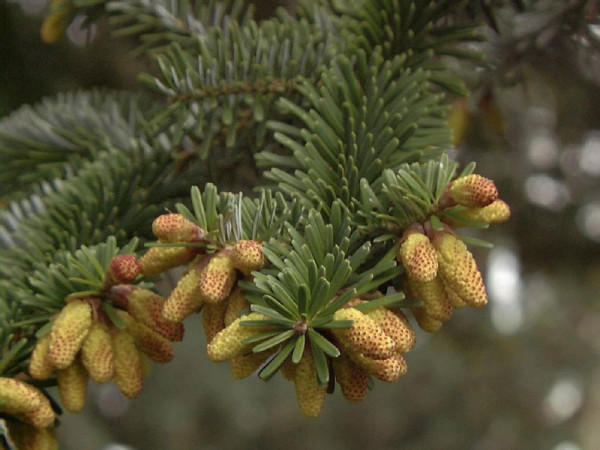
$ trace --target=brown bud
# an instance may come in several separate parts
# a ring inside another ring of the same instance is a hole
[[[133,282],[140,273],[140,265],[135,255],[129,254],[124,254],[113,257],[110,263],[109,268],[106,274],[105,286],[108,287],[119,284],[125,284]]]

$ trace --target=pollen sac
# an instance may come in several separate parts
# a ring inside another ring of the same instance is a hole
[[[29,374],[35,379],[44,380],[50,377],[54,371],[54,367],[50,361],[49,354],[50,334],[48,333],[39,338],[35,345],[31,354],[29,365]]]
[[[415,333],[405,316],[400,312],[396,313],[384,307],[379,307],[366,313],[368,316],[375,321],[378,326],[382,329],[384,333],[396,343],[395,350],[401,353],[406,353],[413,347],[416,341]]]
[[[59,369],[63,369],[71,365],[90,329],[92,324],[92,309],[89,303],[84,300],[76,300],[67,304],[61,311],[54,322],[50,332],[49,353],[48,357],[53,366]]]
[[[261,269],[264,265],[264,257],[261,243],[253,240],[240,240],[235,243],[231,252],[231,257],[234,267],[246,275],[250,274],[253,271]]]
[[[250,307],[250,303],[244,296],[240,288],[236,288],[229,296],[227,300],[227,308],[225,313],[224,320],[225,326],[227,326],[240,317],[242,311],[246,310]]]
[[[126,397],[131,398],[137,397],[141,392],[143,383],[142,364],[141,358],[135,344],[134,338],[128,333],[122,330],[116,330],[112,336],[112,344],[114,356],[114,372],[112,380]]]
[[[203,301],[200,295],[201,270],[197,265],[193,265],[190,269],[178,282],[176,286],[167,299],[163,308],[162,315],[165,321],[173,323],[180,322],[188,316],[193,313],[202,305]]]
[[[11,441],[15,444],[17,449],[22,450],[58,450],[58,443],[53,430],[48,428],[38,429],[26,424],[14,421],[6,421],[7,428],[8,428]]]
[[[466,219],[482,222],[492,225],[501,223],[507,221],[510,217],[510,208],[508,204],[501,199],[497,199],[488,205],[480,208],[469,208],[459,212],[459,216],[463,217]]]
[[[184,326],[180,323],[173,323],[168,321],[163,317],[163,313],[166,302],[161,296],[149,290],[134,286],[129,286],[129,293],[127,296],[127,311],[137,321],[149,327],[171,341],[182,341],[184,333]]]
[[[227,301],[216,303],[207,303],[202,310],[202,317],[203,329],[206,338],[206,342],[210,343],[215,336],[222,330],[225,328],[225,314],[228,306]]]
[[[62,404],[67,411],[74,412],[79,412],[85,407],[85,399],[88,377],[88,372],[80,361],[77,358],[69,367],[57,371],[57,382]]]
[[[369,374],[382,381],[388,382],[392,382],[397,380],[407,372],[407,366],[403,357],[399,354],[395,354],[385,359],[376,360],[357,353],[350,353],[349,356],[355,364]]]
[[[451,198],[458,204],[469,207],[484,207],[495,201],[498,197],[498,191],[493,181],[477,174],[472,174],[467,176],[454,180],[449,187],[448,192]]]
[[[139,260],[141,273],[146,276],[152,276],[157,275],[178,266],[189,263],[196,255],[195,249],[188,247],[151,247]]]
[[[201,270],[200,279],[199,293],[202,300],[207,303],[216,303],[221,301],[228,297],[236,279],[236,271],[231,258],[228,254],[220,253],[211,258],[207,265]]]
[[[166,338],[145,325],[137,321],[124,311],[118,311],[119,316],[122,318],[126,325],[126,330],[134,339],[137,348],[155,362],[160,363],[165,363],[171,361],[174,355],[174,351],[172,343]]]
[[[111,286],[119,284],[125,284],[133,282],[140,273],[141,270],[140,265],[135,255],[129,254],[122,255],[118,255],[112,258],[106,275],[105,286]]]
[[[334,320],[349,320],[353,321],[353,325],[349,328],[345,329],[333,329],[332,332],[342,345],[353,351],[375,359],[384,359],[389,357],[394,353],[396,345],[393,339],[386,335],[373,319],[355,308],[348,308],[336,311],[334,315]]]
[[[429,281],[436,277],[438,267],[438,263],[435,249],[429,239],[425,234],[410,229],[405,234],[405,238],[398,250],[398,258],[402,263],[406,270],[408,276],[416,281],[423,282]]]
[[[442,231],[444,232],[436,232],[433,241],[434,245],[438,252],[438,261],[440,269],[440,274],[445,284],[464,302],[470,306],[477,307],[481,307],[487,303],[487,296],[481,274],[478,269],[473,255],[469,252],[465,244],[456,236],[450,232]]]
[[[153,221],[152,228],[153,233],[161,242],[198,242],[205,238],[206,234],[202,228],[190,221],[180,214],[162,214]]]
[[[100,383],[109,381],[112,377],[114,369],[114,365],[112,345],[112,340],[107,326],[100,323],[94,323],[83,343],[81,350],[81,362],[93,380]]]
[[[323,409],[326,392],[326,387],[320,385],[317,378],[314,360],[312,354],[306,348],[303,355],[296,368],[294,380],[297,399],[301,412],[308,417],[317,417]]]
[[[346,400],[353,402],[359,402],[366,396],[368,389],[368,374],[344,354],[342,354],[337,358],[333,359],[333,368],[336,380],[340,386],[343,395]]]
[[[243,340],[265,330],[263,327],[247,326],[240,325],[241,321],[252,320],[264,320],[264,315],[257,313],[251,313],[237,319],[217,334],[207,346],[207,351],[209,359],[214,362],[220,362],[249,353],[254,344],[246,344]]]
[[[230,362],[230,371],[233,379],[237,380],[246,378],[251,375],[261,367],[273,352],[267,351],[257,353],[252,353],[232,358]]]

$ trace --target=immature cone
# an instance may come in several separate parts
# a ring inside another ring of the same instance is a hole
[[[228,306],[227,301],[212,304],[207,302],[202,311],[202,316],[203,330],[206,338],[206,342],[210,343],[215,336],[222,330],[225,328],[225,314]]]
[[[85,407],[85,399],[88,377],[88,373],[82,363],[77,358],[68,368],[57,371],[57,382],[62,404],[67,411],[74,412],[79,412]]]
[[[114,368],[113,381],[125,396],[131,398],[136,397],[141,393],[143,381],[142,378],[142,362],[133,337],[125,331],[121,330],[116,330],[112,336],[112,344],[114,356]]]
[[[438,261],[440,274],[445,284],[467,304],[474,307],[481,307],[487,303],[487,296],[481,275],[478,269],[473,256],[468,250],[465,244],[456,236],[450,232],[436,232],[432,241],[438,252]]]
[[[231,257],[227,254],[223,252],[212,257],[206,266],[201,270],[200,279],[199,293],[202,300],[207,303],[216,303],[225,299],[230,293],[236,279],[236,272]]]
[[[367,315],[376,322],[386,335],[390,337],[396,344],[395,349],[397,352],[404,353],[408,352],[414,345],[416,341],[415,333],[405,316],[400,312],[395,313],[388,309],[383,307],[379,307],[367,312]]]
[[[137,348],[151,358],[154,362],[161,363],[166,363],[172,360],[174,353],[173,345],[169,340],[145,325],[137,321],[124,311],[118,311],[119,316],[122,318],[126,325],[126,331],[134,338]]]
[[[81,362],[93,380],[100,383],[109,381],[112,377],[114,369],[114,364],[112,344],[112,339],[107,326],[100,323],[94,323],[83,343],[81,350]]]
[[[416,281],[421,282],[431,281],[437,275],[438,265],[436,251],[429,239],[426,235],[413,229],[409,229],[405,234],[405,238],[398,250],[398,258],[402,263],[406,270],[407,276]]]
[[[195,249],[188,247],[151,247],[139,260],[141,273],[146,276],[153,276],[167,271],[175,267],[189,263],[196,255]]]
[[[353,402],[359,402],[366,396],[368,389],[368,375],[363,369],[358,366],[344,354],[342,354],[337,358],[333,359],[333,367],[336,380],[340,386],[343,395],[346,400]]]
[[[54,367],[49,359],[49,354],[50,334],[48,333],[38,339],[31,354],[28,370],[33,379],[44,380],[50,377],[54,371]]]
[[[482,222],[492,225],[501,223],[507,221],[510,217],[510,208],[508,204],[500,199],[498,199],[484,207],[478,208],[469,208],[458,213],[462,217],[466,219]]]
[[[252,240],[240,240],[235,243],[231,252],[231,257],[234,267],[246,275],[250,274],[253,271],[261,269],[264,265],[264,256],[262,250],[262,243]]]
[[[249,352],[254,344],[247,344],[242,341],[247,338],[252,336],[260,332],[265,331],[263,327],[245,326],[240,325],[241,321],[256,320],[264,320],[264,315],[257,313],[251,313],[237,319],[217,334],[207,346],[207,351],[209,359],[214,362],[221,362],[239,356],[243,355]]]
[[[235,288],[232,292],[227,299],[227,308],[225,314],[224,320],[225,326],[229,325],[238,318],[239,318],[242,311],[246,310],[250,307],[250,303],[248,301],[244,296],[240,288]]]
[[[375,359],[384,359],[390,357],[395,351],[396,344],[392,338],[388,337],[372,318],[358,310],[353,308],[337,310],[334,315],[334,320],[349,320],[353,321],[353,325],[349,328],[345,329],[332,329],[333,333],[343,346],[356,352]]]
[[[13,442],[18,450],[58,450],[58,443],[53,430],[48,428],[38,429],[23,423],[10,421],[6,421],[6,424],[9,431],[11,441]]]
[[[178,282],[176,286],[167,299],[163,308],[162,315],[165,321],[175,323],[180,322],[195,311],[202,305],[203,301],[200,295],[201,270],[199,266],[194,263],[190,269]]]
[[[245,378],[252,374],[268,359],[272,352],[266,351],[256,353],[252,353],[232,358],[230,362],[230,371],[233,379],[237,380]]]
[[[153,233],[161,242],[197,242],[205,237],[205,232],[199,226],[188,220],[180,214],[164,214],[159,216],[153,221],[152,228]]]
[[[469,207],[484,207],[495,201],[498,197],[498,191],[493,181],[477,174],[472,174],[467,176],[454,180],[449,187],[448,192],[451,198],[458,204]]]
[[[349,353],[349,356],[355,364],[365,371],[381,381],[392,382],[397,380],[407,372],[407,366],[403,357],[399,354],[395,354],[386,359],[376,360],[357,353]]]
[[[135,255],[129,254],[122,255],[118,255],[112,258],[106,275],[105,286],[111,286],[119,284],[127,284],[133,282],[140,273],[141,269],[140,265]]]
[[[184,333],[184,326],[180,323],[173,323],[166,320],[163,316],[166,301],[159,295],[151,291],[135,286],[129,286],[130,291],[127,297],[128,301],[126,307],[129,314],[139,322],[149,327],[171,341],[182,341]]]
[[[297,399],[301,412],[308,417],[317,417],[323,409],[326,392],[326,386],[320,386],[317,378],[314,360],[310,351],[305,350],[301,359],[297,365],[294,379]]]
[[[54,423],[55,415],[48,400],[41,391],[26,383],[12,378],[8,378],[0,377],[0,411],[13,416],[37,428],[44,428],[48,427]]]
[[[92,324],[92,309],[89,303],[84,300],[74,300],[63,307],[53,324],[50,332],[49,353],[48,357],[53,366],[59,369],[63,369],[71,365],[90,329]]]

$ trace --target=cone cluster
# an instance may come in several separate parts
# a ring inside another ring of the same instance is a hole
[[[147,357],[155,362],[164,363],[173,359],[173,342],[183,340],[183,325],[165,322],[161,315],[165,300],[151,291],[132,285],[118,284],[108,288],[106,298],[96,297],[80,298],[68,302],[55,318],[50,331],[38,339],[30,358],[29,373],[34,379],[43,380],[55,374],[62,403],[65,409],[72,412],[81,411],[85,405],[86,390],[89,378],[101,384],[112,380],[125,396],[132,398],[141,394],[143,380],[143,358]],[[122,266],[129,268],[138,266],[134,260],[121,254],[113,259],[106,277],[107,284],[134,279],[137,275],[136,270],[121,272]],[[101,307],[103,300],[112,303],[117,318],[110,319]]]

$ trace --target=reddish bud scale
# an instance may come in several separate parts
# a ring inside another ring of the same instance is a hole
[[[48,333],[39,338],[34,347],[30,358],[29,367],[29,373],[34,379],[43,380],[47,379],[52,375],[54,368],[49,359],[49,354],[50,334]]]
[[[477,174],[473,174],[454,180],[450,185],[448,191],[452,199],[458,204],[469,207],[484,207],[495,201],[498,197],[498,191],[493,181]]]
[[[190,269],[188,273],[183,276],[178,282],[176,286],[167,299],[162,312],[162,316],[165,321],[175,323],[179,322],[197,310],[203,303],[200,293],[201,270],[197,265],[193,265]]]
[[[78,358],[68,367],[57,371],[57,376],[58,388],[61,398],[62,404],[67,411],[74,412],[79,412],[85,407],[85,399],[88,377],[88,373]]]
[[[190,247],[151,247],[139,260],[140,269],[142,274],[146,276],[153,276],[167,271],[175,267],[189,263],[196,255],[195,249]]]
[[[236,288],[229,296],[227,300],[227,308],[225,314],[224,320],[225,326],[229,325],[239,317],[241,312],[248,309],[250,305],[250,303],[244,296],[240,288]]]
[[[159,295],[151,291],[134,286],[128,296],[127,310],[131,316],[141,323],[149,327],[171,341],[182,341],[184,333],[184,326],[180,323],[173,323],[166,320],[163,316],[166,301]]]
[[[395,313],[383,307],[379,307],[366,313],[368,316],[373,319],[386,335],[393,339],[396,345],[395,350],[401,353],[406,353],[413,347],[416,341],[416,337],[414,331],[404,316],[401,312]]]
[[[153,233],[161,242],[197,242],[204,238],[205,233],[199,226],[188,220],[180,214],[162,214],[153,221],[152,228]]]
[[[408,276],[416,281],[423,282],[432,280],[437,275],[438,266],[437,255],[435,249],[427,236],[419,232],[408,230],[410,231],[401,245],[398,250],[397,258],[402,263],[406,270]]]
[[[253,271],[261,269],[264,265],[264,256],[262,250],[262,243],[252,240],[240,240],[235,243],[231,252],[231,257],[234,267],[243,273],[247,275]]]
[[[61,311],[53,323],[50,333],[49,352],[48,357],[53,366],[59,369],[63,369],[71,365],[91,327],[92,323],[92,309],[89,303],[84,300],[76,300],[67,304]]]
[[[127,284],[133,282],[140,273],[141,269],[140,265],[135,255],[127,254],[114,256],[111,261],[106,276],[105,285],[108,287],[120,284]]]
[[[436,232],[432,241],[438,252],[438,261],[440,274],[445,284],[461,299],[467,304],[474,307],[481,307],[487,303],[487,295],[485,289],[484,283],[473,256],[468,250],[466,246],[458,237],[451,233],[447,232]]]
[[[81,362],[93,380],[100,383],[109,381],[113,375],[114,365],[112,345],[112,340],[107,326],[100,323],[94,323],[82,345],[81,352]]]
[[[301,411],[306,417],[315,417],[319,415],[323,409],[326,392],[326,387],[319,385],[316,373],[314,360],[309,350],[305,349],[303,355],[296,368],[294,380],[295,384],[297,400]]]
[[[221,252],[210,259],[209,263],[201,270],[200,279],[199,293],[202,300],[207,303],[216,303],[221,301],[228,297],[236,279],[236,272],[231,259],[227,253]]]
[[[375,359],[384,359],[390,357],[394,352],[396,344],[390,337],[388,337],[372,318],[353,308],[337,310],[334,315],[334,320],[349,320],[353,321],[353,326],[347,329],[333,329],[332,332],[342,345],[356,352]]]
[[[333,367],[336,380],[340,386],[343,395],[346,400],[353,402],[359,402],[366,396],[368,389],[368,375],[363,369],[358,366],[344,354],[333,360]]]
[[[121,330],[116,330],[112,336],[112,344],[114,356],[114,369],[113,380],[117,386],[125,396],[131,398],[136,397],[141,393],[143,381],[142,378],[142,363],[140,355],[135,345],[134,339],[128,332]]]
[[[217,334],[225,328],[225,321],[224,319],[228,304],[226,300],[221,302],[212,304],[209,303],[205,305],[202,311],[202,316],[203,330],[206,338],[206,342],[210,343]]]

